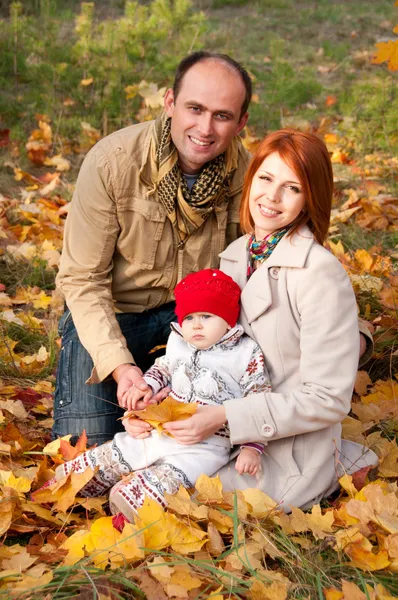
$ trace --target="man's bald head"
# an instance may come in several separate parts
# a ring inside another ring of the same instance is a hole
[[[225,54],[205,51],[198,51],[184,58],[179,64],[176,71],[173,87],[174,99],[176,100],[181,88],[184,76],[193,66],[201,62],[208,61],[214,61],[223,63],[234,73],[239,77],[243,84],[245,89],[245,96],[241,110],[241,118],[247,111],[251,100],[252,92],[252,85],[250,77],[245,69],[237,62],[229,56]]]

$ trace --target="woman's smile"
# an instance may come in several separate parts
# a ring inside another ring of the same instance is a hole
[[[264,216],[272,218],[273,217],[275,217],[281,214],[281,211],[280,211],[273,209],[270,208],[260,203],[258,203],[258,206],[260,211]]]

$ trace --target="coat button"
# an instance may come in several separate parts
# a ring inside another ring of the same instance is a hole
[[[279,267],[274,267],[270,269],[270,276],[274,279],[278,279],[279,275]]]
[[[275,433],[275,429],[272,425],[266,424],[264,424],[261,429],[261,432],[263,436],[268,438],[273,436]]]

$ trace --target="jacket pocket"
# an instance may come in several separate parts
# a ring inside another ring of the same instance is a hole
[[[285,473],[287,478],[301,476],[302,474],[296,459],[296,446],[298,441],[296,436],[285,438],[274,442],[270,442],[265,452],[278,464],[278,469]]]
[[[118,208],[118,216],[121,229],[117,244],[117,249],[130,263],[137,264],[143,269],[153,269],[155,262],[158,246],[163,234],[165,223],[167,216],[164,208],[160,203],[142,198],[130,198],[124,206]]]
[[[60,319],[58,325],[58,334],[59,336],[63,336],[65,329],[67,325],[71,319],[71,313],[69,309],[67,309],[63,314]]]
[[[226,233],[228,217],[228,213],[227,209],[217,208],[217,206],[215,210],[217,227],[217,232],[215,237],[216,243],[214,250],[216,254],[216,259],[218,262],[218,255],[225,249],[226,243]]]

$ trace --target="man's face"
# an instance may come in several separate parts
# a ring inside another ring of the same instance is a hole
[[[179,156],[179,165],[183,172],[189,174],[198,173],[205,164],[225,151],[233,138],[242,130],[246,123],[248,117],[247,113],[241,117],[241,111],[245,96],[245,88],[240,76],[222,61],[209,59],[194,65],[184,76],[176,100],[172,88],[166,92],[165,101],[165,109],[168,116],[172,118],[171,123],[171,135]]]

